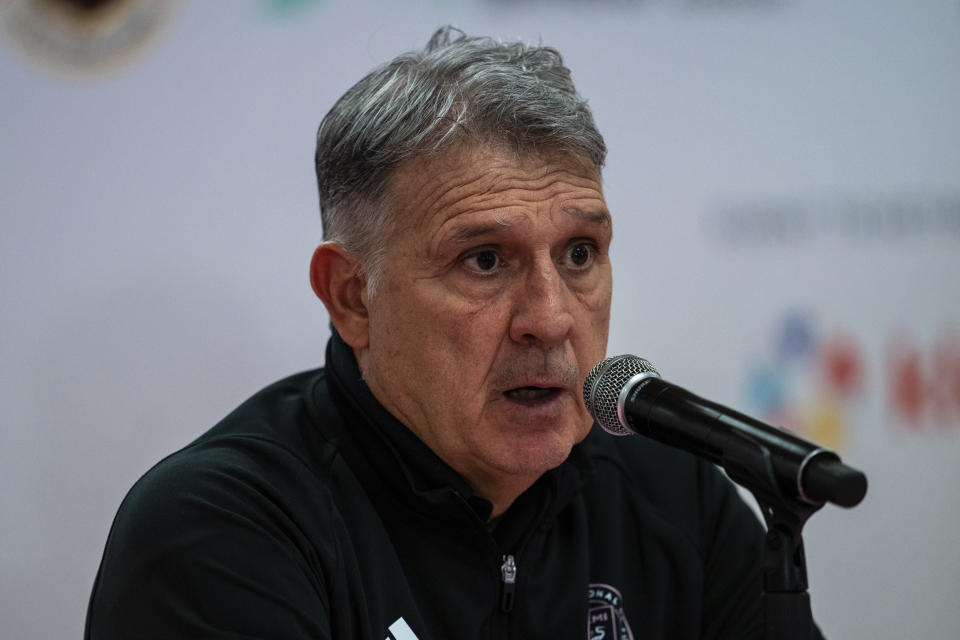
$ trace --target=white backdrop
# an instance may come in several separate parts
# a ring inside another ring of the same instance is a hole
[[[327,317],[308,286],[307,261],[321,234],[312,173],[313,136],[320,118],[345,89],[378,62],[423,44],[436,26],[449,21],[473,33],[542,41],[561,49],[611,148],[604,184],[615,222],[615,298],[609,353],[633,352],[651,359],[666,377],[717,401],[785,423],[836,448],[871,479],[867,499],[853,511],[826,507],[805,529],[813,613],[830,638],[960,638],[960,464],[960,5],[955,1],[674,0],[527,2],[501,0],[181,2],[139,53],[119,66],[77,74],[82,51],[57,61],[55,37],[42,38],[10,1],[0,4],[0,92],[0,257],[0,635],[5,638],[77,638],[111,518],[130,484],[157,459],[193,439],[255,390],[282,376],[322,364]]]

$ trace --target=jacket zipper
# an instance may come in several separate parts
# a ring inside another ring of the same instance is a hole
[[[501,611],[507,613],[511,611],[514,605],[515,586],[517,574],[517,567],[515,559],[513,555],[508,554],[503,556],[503,561],[501,565]]]

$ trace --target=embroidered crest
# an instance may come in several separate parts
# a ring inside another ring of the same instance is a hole
[[[595,583],[588,586],[588,611],[587,640],[633,640],[633,635],[623,609],[622,597],[619,591],[610,585]]]

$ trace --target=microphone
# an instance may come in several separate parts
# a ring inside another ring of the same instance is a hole
[[[622,355],[605,359],[594,367],[587,376],[583,390],[584,401],[589,412],[605,431],[618,436],[639,434],[692,453],[724,468],[733,480],[754,491],[769,491],[772,483],[782,496],[820,506],[827,501],[843,507],[854,507],[864,498],[868,481],[863,473],[844,464],[836,453],[804,439],[782,428],[773,426],[697,396],[682,388],[664,380],[649,361],[633,355]]]

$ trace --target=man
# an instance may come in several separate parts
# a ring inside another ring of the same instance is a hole
[[[118,511],[91,599],[85,636],[92,639],[148,637],[397,639],[502,638],[752,638],[761,634],[761,527],[730,484],[711,466],[642,438],[617,440],[593,429],[580,392],[586,374],[605,354],[611,291],[611,221],[600,183],[606,147],[556,50],[468,37],[447,27],[437,32],[423,52],[407,54],[371,72],[338,101],[319,128],[316,162],[325,239],[313,256],[310,279],[335,328],[323,369],[293,376],[258,393],[198,440],[158,464],[136,484]]]

